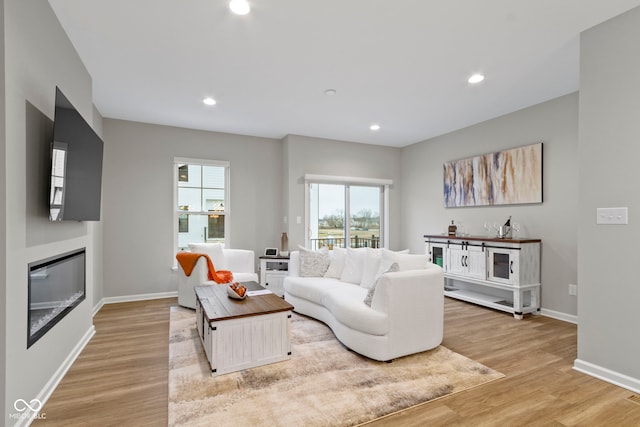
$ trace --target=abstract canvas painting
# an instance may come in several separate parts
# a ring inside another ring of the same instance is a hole
[[[444,193],[445,207],[456,207],[542,203],[542,142],[531,145],[444,163],[443,167],[444,179]]]

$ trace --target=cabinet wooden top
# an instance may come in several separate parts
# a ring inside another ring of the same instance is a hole
[[[273,313],[292,310],[294,307],[283,299],[271,293],[263,295],[249,296],[242,300],[233,299],[228,296],[226,288],[229,284],[196,286],[195,291],[196,295],[202,306],[207,321],[211,322],[243,317],[268,314]],[[249,290],[262,290],[263,288],[255,282],[241,282]]]
[[[501,238],[485,236],[451,236],[443,234],[438,234],[436,235],[424,235],[423,237],[426,239],[453,240],[472,241],[498,242],[499,243],[514,243],[518,244],[531,243],[537,243],[541,242],[541,239],[521,238]]]

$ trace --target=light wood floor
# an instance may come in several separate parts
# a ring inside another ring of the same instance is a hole
[[[630,398],[633,393],[570,369],[576,356],[576,326],[541,316],[530,316],[519,322],[510,315],[446,298],[445,307],[445,337],[443,345],[505,374],[505,378],[377,420],[369,424],[376,426],[595,426],[640,426],[640,405]],[[168,374],[168,336],[169,306],[177,304],[176,298],[150,301],[105,305],[95,317],[96,334],[74,364],[42,410],[47,420],[35,422],[58,426],[167,426]]]

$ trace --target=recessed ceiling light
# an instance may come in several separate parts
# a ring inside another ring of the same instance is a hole
[[[336,94],[338,92],[334,89],[326,89],[324,92],[324,94],[328,96],[332,96]]]
[[[229,7],[232,12],[238,15],[245,15],[249,13],[250,11],[250,7],[249,3],[245,0],[231,0],[229,3]]]
[[[372,124],[370,127],[370,130],[374,131],[378,131],[380,129],[380,125],[376,124]]]
[[[206,97],[208,98],[204,98],[202,102],[206,105],[211,106],[215,105],[216,103],[215,99],[214,99],[210,97]]]
[[[469,83],[474,84],[482,82],[484,79],[485,78],[484,75],[477,73],[478,74],[473,74],[468,80]]]

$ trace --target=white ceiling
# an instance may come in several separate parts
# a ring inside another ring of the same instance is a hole
[[[48,0],[93,78],[94,104],[105,117],[215,131],[278,138],[292,134],[401,147],[579,90],[579,32],[639,5],[640,0],[249,0],[252,13],[237,17],[228,10],[226,0]],[[484,72],[486,81],[472,87],[465,81],[474,72]],[[206,96],[214,97],[218,104],[210,108],[200,102]],[[368,129],[373,122],[382,126],[377,133]],[[334,96],[323,95],[328,88],[338,91]]]

